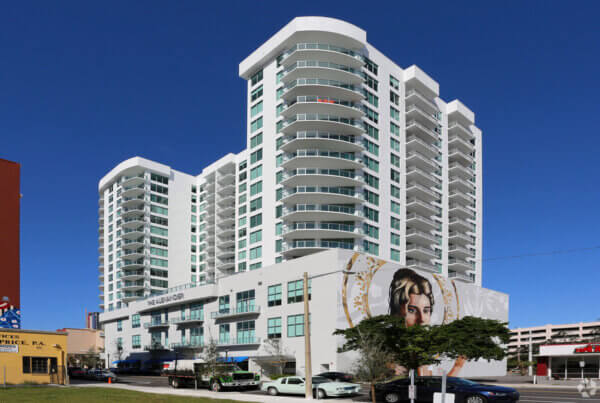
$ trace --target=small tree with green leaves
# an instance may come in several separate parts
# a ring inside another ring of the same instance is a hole
[[[211,336],[208,342],[204,348],[201,356],[204,361],[204,365],[201,366],[201,375],[209,376],[211,379],[220,374],[222,369],[222,366],[219,361],[220,355],[218,349],[218,343]]]

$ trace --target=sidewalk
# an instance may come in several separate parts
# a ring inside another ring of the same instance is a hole
[[[112,384],[98,383],[100,384],[86,384],[67,386],[68,387],[94,387],[117,388],[147,393],[175,395],[193,397],[205,397],[215,399],[225,399],[249,402],[291,402],[295,403],[307,401],[304,398],[292,396],[272,396],[265,394],[256,395],[252,394],[245,394],[238,392],[230,391],[217,393],[209,391],[205,389],[176,389],[169,387],[142,387],[116,383]],[[356,403],[356,401],[351,399],[342,399],[336,398],[335,401],[341,403]]]

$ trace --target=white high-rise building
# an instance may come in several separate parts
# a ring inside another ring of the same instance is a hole
[[[482,163],[481,132],[475,125],[474,113],[457,100],[446,102],[440,98],[439,84],[416,66],[403,69],[367,43],[366,32],[347,22],[325,17],[297,17],[240,63],[239,75],[248,81],[247,110],[247,148],[238,154],[229,154],[195,176],[177,172],[170,167],[140,158],[133,158],[118,165],[100,181],[100,271],[101,307],[111,311],[136,298],[187,283],[209,282],[234,272],[252,270],[330,248],[342,248],[368,253],[406,266],[481,285],[482,217]]]

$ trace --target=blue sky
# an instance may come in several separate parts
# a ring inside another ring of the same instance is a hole
[[[483,130],[484,168],[484,259],[600,245],[598,173],[600,84],[598,72],[600,35],[597,22],[600,3],[539,1],[519,2],[390,2],[379,5],[375,2],[261,2],[139,1],[71,2],[6,2],[0,15],[0,157],[22,163],[22,304],[24,328],[47,329],[84,326],[84,309],[98,309],[97,181],[116,164],[136,154],[162,162],[187,173],[199,173],[202,167],[230,151],[237,152],[245,146],[245,82],[237,76],[238,63],[296,15],[322,15],[344,19],[366,30],[368,41],[404,68],[416,63],[439,83],[444,100],[460,99],[476,113],[477,125]],[[484,286],[511,294],[510,326],[520,326],[595,320],[600,316],[597,299],[600,249],[576,253],[484,261]]]

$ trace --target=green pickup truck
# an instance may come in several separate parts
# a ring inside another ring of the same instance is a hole
[[[188,386],[193,387],[207,387],[211,390],[217,392],[224,390],[239,390],[258,389],[260,382],[260,376],[252,372],[242,370],[234,364],[225,363],[216,365],[212,370],[209,365],[202,360],[178,360],[170,363],[168,368],[163,369],[162,376],[168,377],[169,385],[175,388]]]

